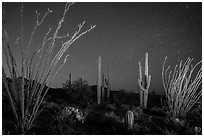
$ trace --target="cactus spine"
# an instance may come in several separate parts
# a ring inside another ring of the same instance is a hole
[[[100,104],[101,102],[101,86],[102,84],[101,79],[102,81],[101,74],[101,58],[99,55],[98,62],[98,78],[97,91],[97,103]]]
[[[147,106],[148,96],[148,91],[150,86],[151,78],[151,77],[148,73],[148,53],[146,53],[145,56],[145,69],[144,76],[144,80],[141,78],[143,77],[142,74],[142,69],[140,61],[139,62],[139,77],[138,82],[140,89],[140,106],[144,108],[148,107]]]
[[[127,125],[128,125],[128,129],[132,130],[131,129],[133,128],[134,120],[134,116],[133,112],[129,110],[129,111],[126,112],[126,116],[125,120]]]

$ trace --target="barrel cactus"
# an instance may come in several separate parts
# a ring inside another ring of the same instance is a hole
[[[129,111],[126,112],[126,114],[125,121],[128,126],[128,129],[132,129],[133,128],[134,120],[134,116],[133,112],[129,110]]]

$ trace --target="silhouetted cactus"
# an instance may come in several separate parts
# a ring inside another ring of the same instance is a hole
[[[102,99],[101,98],[102,102],[106,101],[104,100],[105,92],[105,80],[104,73],[102,73],[102,88],[101,86]]]
[[[148,91],[150,86],[151,78],[151,77],[148,73],[148,53],[146,53],[145,58],[145,69],[144,76],[144,80],[141,78],[143,77],[142,74],[142,70],[140,60],[139,63],[139,77],[138,82],[140,89],[140,106],[145,108],[147,107],[148,95]]]
[[[73,84],[72,83],[72,77],[70,72],[69,74],[69,85]]]
[[[102,86],[101,77],[101,58],[99,55],[98,62],[98,78],[97,91],[97,103],[100,104],[101,102],[101,84]]]
[[[107,86],[107,98],[109,102],[110,94],[110,84],[109,71],[109,65],[107,68],[107,79],[105,79],[105,83]]]

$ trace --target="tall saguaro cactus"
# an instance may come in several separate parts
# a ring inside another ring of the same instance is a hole
[[[109,71],[109,65],[107,68],[107,78],[105,82],[106,82],[107,88],[107,98],[109,102],[110,92],[110,84]]]
[[[98,78],[97,91],[97,103],[100,104],[101,102],[101,87],[102,83],[101,79],[102,81],[101,74],[101,58],[99,55],[98,62]]]
[[[72,77],[70,72],[69,74],[69,86],[71,86],[72,82]]]
[[[104,73],[102,73],[102,89],[101,87],[102,99],[101,99],[103,103],[105,100],[104,95],[105,97],[105,80]]]
[[[144,80],[141,78],[143,77],[142,74],[142,69],[140,61],[139,62],[139,77],[138,82],[140,89],[140,106],[146,108],[147,106],[148,96],[148,92],[150,85],[151,79],[151,75],[148,74],[148,53],[146,53],[145,56],[145,69],[144,76]]]

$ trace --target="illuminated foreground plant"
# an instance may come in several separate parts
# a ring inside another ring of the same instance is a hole
[[[129,111],[126,112],[126,115],[125,120],[128,126],[128,129],[132,129],[133,128],[134,120],[134,116],[133,112],[129,110]]]
[[[164,88],[166,93],[167,101],[169,108],[169,112],[171,117],[175,118],[184,117],[186,116],[187,112],[189,112],[194,105],[200,99],[202,94],[202,90],[198,90],[202,82],[202,67],[199,68],[197,74],[196,74],[194,79],[191,77],[193,77],[193,73],[196,68],[203,61],[200,61],[194,66],[191,64],[193,60],[194,59],[188,58],[187,59],[183,65],[181,60],[180,64],[175,66],[172,76],[172,71],[168,71],[170,67],[170,65],[165,71],[165,64],[167,57],[166,57],[164,62],[163,64],[162,73],[162,77]]]
[[[144,76],[142,74],[142,69],[140,61],[139,62],[139,77],[138,82],[140,89],[140,106],[144,108],[148,107],[147,106],[148,98],[148,93],[150,85],[151,79],[151,75],[149,75],[148,70],[149,70],[148,61],[148,53],[146,53],[145,56],[145,63]],[[144,77],[144,79],[142,78]]]
[[[42,46],[31,54],[29,53],[29,49],[32,43],[34,34],[35,34],[37,29],[43,22],[46,16],[53,11],[48,10],[44,15],[40,21],[39,18],[40,14],[36,10],[37,18],[36,24],[32,32],[29,40],[27,46],[24,47],[23,34],[22,18],[23,14],[23,4],[21,10],[21,18],[20,33],[16,43],[20,45],[21,49],[21,63],[17,63],[17,57],[14,56],[14,51],[13,47],[10,42],[7,32],[6,28],[5,19],[3,19],[3,48],[6,60],[6,65],[2,67],[3,71],[3,83],[6,89],[12,110],[16,120],[16,127],[20,134],[27,134],[30,129],[34,126],[34,122],[39,114],[43,111],[43,107],[41,107],[43,100],[49,89],[49,87],[55,76],[63,66],[66,63],[68,55],[65,56],[63,64],[57,68],[56,66],[66,51],[70,46],[74,42],[83,35],[87,33],[92,30],[96,26],[92,26],[87,30],[81,33],[81,30],[85,23],[85,20],[82,24],[78,25],[78,30],[73,33],[70,37],[68,33],[66,36],[58,36],[59,31],[64,21],[65,16],[70,7],[74,3],[66,3],[63,14],[54,33],[51,37],[47,37],[50,35],[51,27],[45,35],[42,44]],[[62,38],[69,38],[64,42],[63,42],[61,47],[55,56],[52,59],[51,55],[57,39],[61,39]],[[8,70],[9,75],[12,80],[11,84],[7,81],[6,74],[5,70]]]

